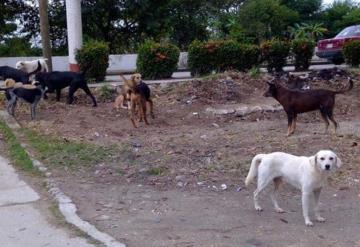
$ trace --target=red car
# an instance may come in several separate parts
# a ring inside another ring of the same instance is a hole
[[[326,39],[318,41],[316,54],[318,57],[327,59],[331,61],[335,64],[340,64],[344,62],[344,60],[342,52],[342,48],[345,43],[354,40],[360,40],[360,25],[356,25],[345,28],[337,35],[331,39]]]

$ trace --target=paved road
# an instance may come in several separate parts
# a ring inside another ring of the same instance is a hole
[[[73,236],[66,230],[54,226],[50,224],[44,213],[39,210],[39,205],[41,198],[38,194],[23,181],[21,181],[12,166],[10,166],[7,160],[0,156],[0,244],[1,247],[40,247],[44,246],[55,247],[95,247],[88,243],[85,239]]]

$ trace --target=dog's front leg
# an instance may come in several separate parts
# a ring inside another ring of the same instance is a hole
[[[326,220],[326,219],[320,216],[319,209],[319,199],[320,193],[322,189],[323,188],[321,188],[314,190],[315,207],[314,210],[315,216],[317,221],[320,222],[325,222]]]
[[[313,226],[313,224],[311,220],[310,221],[309,212],[309,203],[311,193],[310,193],[306,190],[303,189],[302,192],[302,202],[303,216],[305,221],[305,225],[308,226]]]

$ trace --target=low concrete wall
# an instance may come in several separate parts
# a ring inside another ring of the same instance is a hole
[[[126,54],[122,55],[109,55],[109,66],[107,70],[108,73],[121,71],[124,72],[132,72],[136,71],[136,66],[137,54]],[[52,56],[53,68],[54,71],[65,71],[69,70],[69,63],[68,56]],[[21,61],[28,61],[40,58],[41,57],[0,57],[0,66],[8,65],[7,66],[15,67],[16,62]],[[187,52],[181,52],[180,55],[178,65],[178,69],[181,70],[187,69]]]

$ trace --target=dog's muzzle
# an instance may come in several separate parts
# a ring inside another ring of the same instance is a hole
[[[329,165],[325,165],[325,170],[330,170],[331,166]]]

